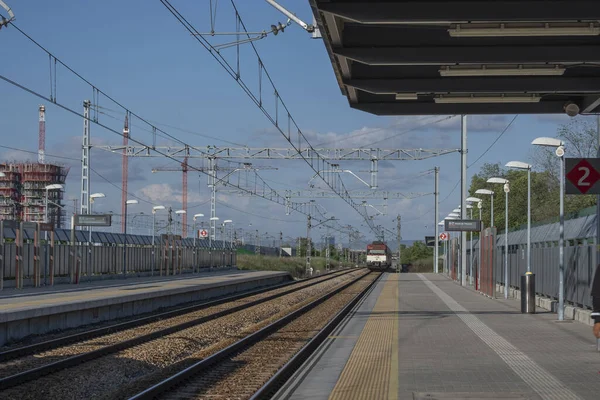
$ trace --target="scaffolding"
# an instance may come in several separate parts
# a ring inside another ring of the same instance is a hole
[[[61,165],[32,163],[6,163],[0,165],[0,170],[6,176],[0,177],[0,219],[10,219],[29,222],[45,222],[46,206],[46,186],[53,184],[65,184],[69,168]],[[49,190],[48,195],[48,220],[57,228],[62,228],[64,215],[63,204],[64,190]]]

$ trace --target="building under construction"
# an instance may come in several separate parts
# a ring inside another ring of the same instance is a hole
[[[45,163],[45,105],[39,105],[39,132],[38,163],[0,163],[0,220],[13,220],[29,222],[46,222],[46,191],[48,196],[48,203],[47,222],[52,222],[55,228],[61,228],[63,224],[62,220],[65,214],[63,207],[64,186],[69,169],[70,168],[58,165]],[[47,190],[48,185],[63,185],[60,189]]]
[[[69,168],[59,165],[35,163],[1,163],[0,170],[5,176],[0,176],[0,219],[9,219],[21,221],[40,222],[45,222],[46,190],[47,186],[55,184],[63,184],[63,189],[48,190],[48,222],[52,222],[56,228],[60,228],[65,214],[63,208],[64,186]]]

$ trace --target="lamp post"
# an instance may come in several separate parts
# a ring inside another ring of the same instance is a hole
[[[93,272],[93,268],[92,245],[92,226],[88,226],[88,266],[89,266],[88,273],[88,279],[91,279],[91,275]],[[94,193],[89,196],[89,210],[90,214],[93,214],[93,205],[96,198],[102,198],[106,197],[104,193]]]
[[[556,149],[555,154],[560,158],[560,197],[559,214],[560,212],[559,223],[559,297],[558,318],[559,322],[564,320],[564,210],[565,168],[565,161],[564,157],[565,151],[564,147],[565,145],[563,141],[555,138],[544,137],[540,137],[532,140],[533,145],[552,147]]]
[[[160,210],[165,210],[165,206],[159,205],[158,206],[154,206],[152,209],[153,220],[152,229],[152,262],[153,260],[151,274],[153,277],[153,273],[156,268],[155,245],[155,237],[156,227],[155,216],[157,211]]]
[[[223,231],[222,234],[223,252],[223,256],[225,252],[225,247],[226,242],[225,237],[225,231]],[[224,220],[222,225],[224,229],[226,225],[226,224],[234,222],[230,219],[226,219],[228,220]],[[230,247],[230,249],[230,261],[231,263],[231,258],[232,252]]]
[[[179,215],[180,221],[179,220],[181,227],[181,234],[183,240],[183,224],[182,219],[184,214],[186,214],[186,211],[184,210],[179,210],[175,211],[175,214]]]
[[[212,234],[209,234],[209,258],[210,268],[212,268]],[[212,217],[211,216],[210,221],[218,221],[219,219],[219,217]],[[212,222],[211,223],[212,225]]]
[[[527,207],[527,272],[531,272],[531,170],[532,166],[530,164],[518,161],[510,161],[504,166],[511,168],[522,170],[527,170],[528,180]]]
[[[479,219],[481,222],[482,218],[482,199],[474,197],[469,197],[465,200],[471,204],[476,203],[479,210]],[[481,259],[481,233],[483,232],[480,232],[479,241],[479,254],[478,263],[477,274],[478,278],[476,284],[477,282],[477,289],[479,286],[480,269]],[[471,254],[471,265],[475,264],[474,263],[474,254]]]
[[[193,253],[194,271],[195,271],[197,263],[197,256],[196,239],[198,235],[198,233],[196,229],[196,222],[197,218],[201,218],[205,215],[201,213],[198,213],[193,216]]]
[[[487,183],[502,184],[504,185],[505,199],[505,258],[505,272],[504,276],[505,280],[504,287],[504,298],[508,300],[509,275],[508,268],[508,197],[510,190],[510,186],[508,180],[504,178],[492,177],[487,180]]]
[[[45,197],[44,218],[44,222],[47,223],[49,222],[48,217],[48,207],[49,199],[48,201],[49,194],[49,190],[61,190],[64,188],[62,184],[52,184],[45,187]],[[49,262],[49,253],[48,236],[48,232],[44,230],[45,250],[45,272],[44,274],[45,284],[47,283],[47,279]],[[0,177],[4,177],[6,176],[4,172],[0,172]],[[16,204],[12,210],[16,210]],[[14,217],[16,220],[16,212]],[[0,240],[4,240],[1,237]]]
[[[447,258],[446,267],[446,272],[449,276],[450,274],[450,234],[451,234],[449,230],[448,234],[448,237],[446,241],[447,242],[446,247],[446,260]],[[459,214],[455,213],[451,213],[444,219],[447,220],[454,220],[458,219],[459,215]]]
[[[133,199],[131,200],[126,200],[125,205],[124,226],[123,259],[123,263],[122,268],[123,276],[125,279],[127,271],[126,267],[127,249],[127,216],[128,206],[134,204],[139,204],[138,200]]]
[[[474,193],[477,194],[490,195],[490,202],[491,200],[490,207],[490,228],[495,226],[494,225],[494,207],[493,205],[494,191],[486,189],[479,189]]]

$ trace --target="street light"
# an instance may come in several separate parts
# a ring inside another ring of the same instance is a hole
[[[225,229],[223,229],[222,234],[223,252],[224,255],[226,245],[225,247],[226,242],[225,237],[226,237],[225,233]],[[234,222],[230,219],[226,219],[228,220],[224,220],[222,225],[223,227],[224,228],[227,223],[231,223]],[[230,263],[232,260],[232,250],[230,245]],[[232,239],[231,240],[232,242]]]
[[[528,185],[527,202],[527,272],[531,272],[531,170],[532,166],[528,163],[517,161],[509,161],[505,166],[510,168],[522,170],[527,170]]]
[[[124,278],[126,275],[126,268],[127,246],[127,216],[128,206],[134,204],[139,204],[138,200],[133,199],[131,200],[126,200],[125,205],[124,226],[124,233],[123,254],[123,264],[122,268],[123,276]]]
[[[495,226],[494,225],[494,217],[493,219],[494,213],[493,199],[494,197],[494,191],[487,189],[479,189],[474,193],[477,194],[490,195],[491,204],[490,205],[490,228]]]
[[[212,231],[209,235],[209,258],[210,268],[212,268],[212,238],[213,240]],[[212,217],[208,220],[213,221],[218,221],[219,219],[219,217]],[[216,236],[215,239],[216,241]],[[212,224],[211,225],[212,227]]]
[[[508,299],[509,274],[508,271],[508,197],[510,189],[509,182],[506,178],[492,177],[487,180],[487,183],[502,184],[504,185],[505,199],[505,272],[504,276],[505,278],[504,291],[504,295],[505,299]]]
[[[479,210],[479,219],[481,222],[482,216],[482,199],[474,197],[469,197],[464,201],[471,203],[477,203],[477,207]],[[481,243],[481,238],[482,232],[480,232],[479,235],[479,251],[478,268],[477,272],[478,278],[476,287],[479,288],[480,271],[481,259],[481,252],[482,248]],[[474,255],[472,254],[471,253],[472,266],[473,264],[473,259]],[[471,237],[471,243],[472,241],[472,235]],[[472,250],[472,244],[471,246],[471,252]]]
[[[181,230],[182,240],[183,238],[183,229],[182,216],[188,212],[185,210],[178,210],[174,212],[176,213],[175,214],[179,215],[180,221],[179,221],[181,226]]]
[[[157,211],[166,209],[166,207],[161,205],[157,205],[159,206],[153,206],[152,211],[153,218],[152,235],[152,256],[153,262],[151,274],[153,277],[153,273],[156,268],[155,245],[155,237],[156,227],[155,216]]]
[[[197,254],[196,241],[198,234],[198,233],[196,229],[196,222],[197,218],[201,218],[205,215],[201,213],[196,213],[198,214],[194,214],[193,219],[193,253],[194,273],[196,268],[197,262]]]
[[[91,275],[93,271],[93,267],[92,246],[91,248],[92,242],[92,226],[88,226],[88,231],[89,235],[88,236],[88,263],[89,267],[88,274],[88,278],[91,279]],[[102,198],[106,197],[104,193],[94,193],[89,196],[89,213],[93,215],[93,208],[94,200],[98,198]]]
[[[565,180],[564,182],[565,162],[564,155],[565,153],[563,141],[555,138],[544,137],[540,137],[533,140],[531,144],[541,146],[552,147],[556,148],[555,153],[560,159],[560,200],[559,239],[559,296],[558,319],[560,321],[564,320],[564,196]]]

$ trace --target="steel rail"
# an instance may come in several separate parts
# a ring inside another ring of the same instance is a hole
[[[258,342],[268,335],[275,332],[280,328],[336,295],[372,273],[367,273],[341,286],[283,317],[212,355],[190,366],[166,379],[143,391],[129,398],[129,400],[146,400],[153,399],[176,386],[180,385],[193,378],[194,376],[206,371],[215,364],[248,347]],[[378,281],[382,274],[379,274],[361,293],[357,294],[354,299],[361,297]]]
[[[333,273],[314,277],[297,282],[297,284],[325,276],[329,278],[310,283],[309,285],[293,288],[284,292],[275,294],[224,310],[196,319],[175,325],[117,343],[84,353],[73,356],[51,363],[0,379],[0,388],[5,389],[16,386],[79,364],[93,360],[167,335],[234,313],[275,299],[307,288],[353,272],[355,268],[339,273]],[[189,307],[200,309],[222,304],[228,301],[235,300],[249,296],[249,294],[242,294]],[[268,288],[264,293],[274,289]],[[157,318],[155,316],[145,318]],[[289,284],[296,284],[295,281]],[[260,292],[252,294],[260,294]]]

